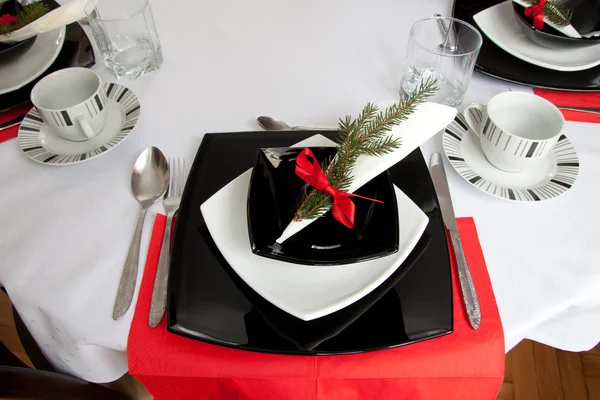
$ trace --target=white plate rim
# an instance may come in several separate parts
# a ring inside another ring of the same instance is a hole
[[[442,141],[445,157],[460,177],[478,189],[497,198],[514,202],[527,203],[536,203],[553,199],[562,195],[568,191],[574,186],[580,169],[578,156],[575,147],[563,133],[552,150],[557,163],[557,171],[555,175],[566,174],[572,182],[564,182],[556,183],[551,180],[543,184],[526,188],[512,188],[497,184],[480,176],[466,161],[462,153],[462,145],[452,146],[451,143],[461,142],[465,134],[476,136],[469,128],[465,130],[464,126],[468,126],[463,116],[460,112],[454,121],[444,130]],[[572,165],[559,166],[560,161],[564,161]],[[574,154],[576,161],[565,156]],[[454,135],[460,136],[458,140]],[[459,148],[457,152],[453,147]],[[544,193],[538,191],[544,189]],[[531,193],[535,194],[537,200]],[[466,164],[468,169],[464,168]],[[494,190],[491,189],[494,184]]]
[[[120,108],[125,117],[119,131],[107,142],[98,146],[94,149],[76,156],[59,154],[52,152],[45,148],[40,140],[40,131],[45,124],[39,122],[41,118],[35,107],[30,110],[25,117],[19,128],[18,135],[18,139],[19,147],[26,156],[35,162],[46,165],[59,166],[64,166],[77,164],[89,161],[109,152],[118,146],[127,139],[137,124],[141,111],[141,105],[139,99],[131,89],[122,85],[114,83],[104,83],[109,101],[114,101]],[[69,157],[63,160],[52,158],[57,156]],[[38,151],[38,147],[43,149],[43,152]],[[32,148],[31,143],[35,144]]]
[[[56,35],[58,32],[57,39],[59,42],[56,47],[55,51],[49,59],[43,64],[41,64],[37,72],[32,75],[28,78],[8,88],[4,89],[0,89],[0,95],[12,92],[21,88],[34,80],[44,73],[54,62],[57,58],[61,51],[65,40],[66,32],[66,27],[62,25],[62,27],[51,31],[45,32],[39,35]],[[26,57],[20,57],[16,62],[17,66],[11,66],[14,67],[18,67],[18,63],[26,60]],[[34,47],[35,43],[31,46]],[[36,42],[37,40],[40,38],[36,38]]]

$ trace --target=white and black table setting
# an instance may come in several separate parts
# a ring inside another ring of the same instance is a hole
[[[218,398],[393,399],[408,393],[418,399],[437,399],[449,392],[461,399],[495,399],[503,381],[505,353],[527,338],[565,351],[586,351],[600,342],[600,308],[596,206],[600,168],[600,11],[592,0],[509,0],[402,2],[387,0],[289,3],[266,0],[251,3],[147,0],[0,0],[0,226],[0,283],[46,359],[60,373],[96,383],[113,382],[129,372],[157,399]]]

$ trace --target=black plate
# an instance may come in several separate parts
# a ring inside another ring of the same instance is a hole
[[[30,99],[30,95],[31,91],[37,82],[50,73],[62,69],[70,67],[90,67],[95,64],[95,59],[92,46],[86,34],[78,23],[72,23],[66,27],[66,33],[63,46],[57,58],[47,71],[33,81],[18,90],[8,93],[0,95],[0,113],[7,111],[11,109],[31,104]],[[42,0],[51,10],[59,7],[59,4],[52,0]]]
[[[296,158],[303,148],[271,148],[258,150],[249,187],[247,209],[249,238],[253,252],[258,255],[288,262],[310,265],[337,265],[364,261],[388,255],[398,251],[398,216],[396,199],[393,185],[387,172],[378,176],[359,189],[356,194],[381,201],[383,204],[355,198],[355,224],[352,230],[335,220],[330,212],[281,244],[275,243],[294,216],[301,203],[306,183],[295,174]],[[334,157],[336,152],[333,147],[313,147],[312,152],[319,164]]]
[[[582,71],[567,72],[551,70],[533,65],[519,59],[502,50],[483,34],[483,44],[475,66],[476,70],[488,75],[508,81],[536,87],[572,91],[589,91],[593,92],[600,91],[600,66]],[[506,0],[484,0],[480,1],[464,0],[455,0],[453,10],[453,16],[477,26],[472,16],[485,9],[500,3]]]
[[[531,18],[525,17],[525,7],[522,6],[513,2],[513,9],[517,18],[516,19],[522,30],[529,39],[540,46],[547,47],[553,49],[583,47],[598,45],[600,40],[600,37],[590,38],[577,38],[569,37],[564,35],[547,24],[546,23],[541,31],[531,25]]]
[[[173,241],[168,293],[167,326],[170,331],[188,337],[216,344],[261,352],[295,354],[341,354],[388,348],[440,336],[452,332],[453,322],[451,272],[446,237],[435,193],[426,164],[418,149],[389,170],[392,181],[412,199],[429,217],[429,223],[422,238],[408,258],[389,279],[363,299],[333,314],[308,322],[296,318],[273,306],[257,294],[238,277],[219,252],[208,232],[200,211],[200,205],[225,185],[253,166],[257,149],[271,147],[286,147],[319,133],[332,139],[337,132],[262,132],[206,134],[194,161],[183,195]]]
[[[35,36],[13,44],[0,43],[0,63],[10,60],[19,56],[33,45],[37,37]]]

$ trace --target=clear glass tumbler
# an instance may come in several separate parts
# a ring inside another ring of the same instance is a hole
[[[430,101],[452,106],[459,105],[462,101],[469,84],[482,42],[482,36],[476,28],[465,22],[454,18],[444,17],[433,17],[417,21],[411,28],[406,58],[404,64],[400,95],[403,97],[411,94],[418,88],[420,84],[428,79],[436,79],[436,85],[439,89]]]
[[[118,79],[135,79],[147,72],[159,69],[163,62],[163,58],[158,34],[155,25],[150,5],[148,0],[97,0],[86,4],[85,11],[93,34],[105,64],[114,70]]]

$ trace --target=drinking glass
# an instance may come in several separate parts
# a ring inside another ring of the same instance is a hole
[[[105,64],[113,69],[118,79],[135,79],[147,72],[159,69],[163,62],[163,58],[159,39],[150,5],[148,0],[98,0],[89,2],[85,7],[85,11],[88,21]]]
[[[403,67],[403,73],[400,92],[402,97],[412,94],[423,83],[430,79],[435,79],[439,90],[431,97],[430,101],[452,106],[460,105],[468,87],[482,42],[482,36],[476,28],[465,22],[451,17],[432,17],[417,21],[411,28],[406,58]]]

